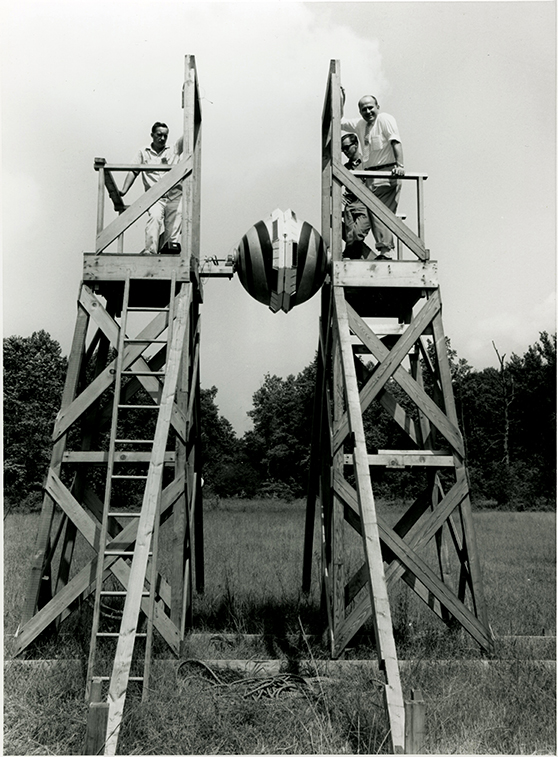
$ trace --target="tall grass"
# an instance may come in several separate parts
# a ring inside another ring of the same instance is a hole
[[[324,620],[320,612],[319,579],[315,574],[309,598],[301,593],[304,503],[226,500],[213,503],[205,512],[206,592],[194,600],[195,629],[209,632],[209,641],[187,642],[184,652],[187,657],[251,659],[280,658],[284,671],[304,674],[306,683],[276,698],[252,699],[244,685],[216,686],[196,672],[179,676],[175,666],[154,668],[151,698],[143,705],[132,691],[121,737],[121,752],[131,754],[373,753],[386,751],[388,735],[378,675],[371,666],[337,668],[330,678],[320,680],[308,659],[328,657],[328,651],[321,641]],[[521,647],[501,660],[498,646],[493,661],[485,664],[477,644],[462,630],[450,631],[400,581],[390,595],[399,657],[414,661],[401,667],[405,695],[420,687],[427,703],[427,731],[425,749],[428,753],[495,754],[555,753],[555,668],[526,657]],[[551,513],[479,512],[474,517],[491,625],[496,635],[555,635],[555,516]],[[11,754],[80,753],[85,731],[82,674],[13,665],[5,676],[5,752]],[[5,522],[5,577],[4,592],[6,653],[9,657],[19,619],[39,516],[10,514]],[[62,625],[60,637],[45,638],[29,649],[28,656],[85,660],[89,642],[87,605]],[[374,658],[372,632],[369,623],[350,645],[347,659]],[[347,560],[354,569],[362,558],[360,542],[347,538]],[[392,523],[401,515],[401,508],[380,503],[379,511]],[[88,546],[78,543],[75,570],[91,556]],[[162,548],[161,572],[170,575],[170,551]],[[159,639],[155,656],[170,658],[168,648]],[[236,639],[225,634],[257,634],[256,640]],[[318,569],[319,542],[316,528],[314,571]],[[167,524],[162,530],[163,543],[170,538]],[[462,664],[461,658],[474,659],[473,664]]]

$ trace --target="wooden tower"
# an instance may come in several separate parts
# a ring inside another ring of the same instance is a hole
[[[311,466],[306,525],[303,588],[308,591],[310,587],[315,507],[319,500],[322,528],[322,585],[328,619],[328,632],[331,655],[338,658],[367,619],[372,619],[379,664],[385,676],[385,698],[394,753],[405,751],[404,707],[388,594],[389,588],[399,577],[447,623],[460,623],[483,648],[490,649],[493,640],[488,624],[472,520],[463,439],[458,426],[442,319],[442,306],[435,265],[424,245],[422,194],[424,175],[408,174],[404,179],[414,181],[417,193],[417,235],[373,196],[359,177],[390,176],[379,172],[349,172],[341,162],[341,98],[339,61],[331,61],[322,122],[322,236],[332,255],[331,274],[323,287]],[[342,189],[345,185],[398,237],[397,260],[342,260]],[[376,465],[395,470],[419,466],[425,469],[426,488],[392,528],[376,512],[370,469]],[[406,450],[368,450],[362,415],[371,404],[378,401],[409,438]],[[347,526],[362,536],[362,564],[351,576],[347,573],[345,540]],[[412,413],[391,390],[395,381],[415,408]],[[429,565],[423,547],[433,541],[436,564]]]
[[[26,648],[47,627],[61,622],[90,595],[95,596],[86,692],[101,703],[101,722],[87,738],[107,754],[115,754],[128,686],[139,686],[147,693],[154,628],[176,654],[191,622],[193,575],[199,591],[203,590],[204,576],[199,439],[200,405],[199,382],[200,304],[202,297],[199,272],[201,109],[194,56],[186,56],[183,95],[184,125],[182,161],[174,166],[160,166],[166,175],[129,207],[124,206],[112,175],[141,167],[94,161],[99,178],[96,251],[84,254],[83,278],[77,305],[77,317],[62,402],[53,433],[53,449],[22,621],[18,630],[17,654]],[[156,201],[179,182],[183,190],[183,227],[179,254],[145,255],[124,251],[124,232]],[[165,578],[158,569],[158,528],[171,518],[173,548]],[[75,542],[79,530],[93,554],[89,561],[78,557]],[[104,199],[107,191],[119,216],[104,226]]]

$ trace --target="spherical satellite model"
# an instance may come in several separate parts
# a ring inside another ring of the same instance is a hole
[[[293,211],[276,209],[265,221],[259,221],[243,236],[236,253],[235,270],[243,286],[249,294],[275,312],[282,310],[286,312],[312,297],[322,287],[327,271],[327,254],[321,235],[306,221],[299,221]]]

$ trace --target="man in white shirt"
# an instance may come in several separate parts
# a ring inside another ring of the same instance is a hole
[[[386,113],[380,113],[380,107],[375,96],[365,95],[358,103],[361,118],[341,120],[341,131],[357,134],[362,155],[362,163],[364,170],[375,170],[390,171],[393,178],[368,179],[365,183],[378,199],[394,213],[396,212],[402,183],[396,177],[404,175],[403,151],[397,125],[394,117]],[[393,233],[369,211],[372,229],[379,258],[390,259],[394,246]]]
[[[163,248],[173,246],[179,250],[182,221],[182,188],[180,183],[169,191],[148,209],[148,219],[145,231],[145,247],[144,254],[156,254]],[[156,122],[153,126],[151,132],[152,143],[138,152],[133,162],[138,164],[171,165],[178,163],[182,152],[182,138],[172,147],[166,146],[169,130],[167,125],[161,122]],[[141,172],[145,191],[149,190],[165,173],[161,171],[154,170]],[[140,171],[130,171],[126,177],[120,195],[125,196],[135,180]],[[161,231],[164,231],[160,244]]]

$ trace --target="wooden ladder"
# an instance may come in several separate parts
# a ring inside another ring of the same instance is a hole
[[[90,699],[93,680],[108,681],[108,719],[104,738],[99,739],[106,753],[115,755],[129,681],[142,683],[142,699],[146,698],[148,692],[157,580],[157,555],[160,501],[167,443],[176,392],[189,303],[190,285],[183,285],[179,294],[175,296],[176,282],[174,274],[170,282],[169,307],[130,307],[130,276],[125,279],[116,367],[105,492],[96,571],[95,597],[87,678],[86,698]],[[128,315],[132,312],[168,312],[167,339],[131,338],[127,336]],[[139,409],[158,413],[153,439],[129,439],[120,436],[121,422],[127,411]],[[146,375],[159,377],[165,380],[157,393],[151,393],[153,404],[138,405],[122,402],[123,384],[128,378]],[[140,342],[147,350],[150,346],[167,344],[165,370],[150,371],[142,361],[139,370],[134,363],[124,368],[126,349],[136,348]],[[141,509],[123,509],[114,496],[114,481],[144,483]],[[132,562],[127,582],[118,589],[107,588],[105,563],[117,557]],[[119,530],[118,519],[138,519],[137,537],[132,549],[127,543],[118,548],[118,539],[110,536]],[[122,615],[118,630],[105,630],[106,612],[103,602],[115,597],[123,600]],[[98,648],[100,639],[112,641],[117,646],[108,657],[112,660],[112,675],[97,673],[104,664]],[[147,473],[121,473],[119,455],[127,464],[148,462]],[[145,645],[142,675],[132,675],[132,664],[142,657],[135,648],[137,639],[142,639]],[[137,445],[148,448],[146,453],[122,454],[125,449]],[[142,610],[147,619],[146,630],[140,632],[138,628]]]

